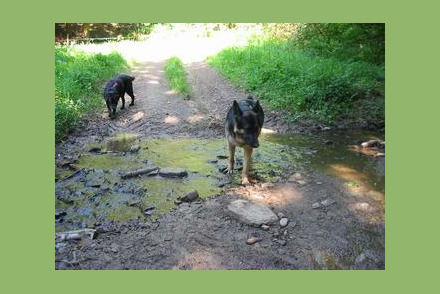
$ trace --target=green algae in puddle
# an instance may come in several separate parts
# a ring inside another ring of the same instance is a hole
[[[193,190],[197,190],[201,199],[221,193],[223,189],[218,187],[218,182],[229,182],[234,185],[241,183],[241,173],[237,168],[232,178],[223,175],[218,169],[227,165],[228,159],[217,159],[217,155],[224,155],[228,153],[225,139],[210,140],[206,139],[179,139],[175,140],[157,139],[150,139],[137,143],[142,147],[137,154],[86,154],[80,157],[78,166],[96,170],[104,170],[104,172],[95,172],[87,174],[82,180],[72,179],[57,185],[57,189],[69,190],[75,199],[74,204],[67,206],[58,202],[57,207],[67,212],[66,220],[67,224],[60,226],[66,228],[70,222],[72,228],[82,222],[91,225],[102,218],[120,223],[124,223],[134,219],[144,219],[142,211],[152,206],[156,207],[147,218],[154,220],[176,207],[175,200]],[[290,169],[297,164],[299,156],[297,150],[288,146],[269,141],[263,138],[260,143],[260,148],[254,150],[250,176],[257,175],[265,181],[275,181]],[[134,179],[121,180],[118,174],[105,172],[112,170],[133,170],[145,166],[147,161],[151,164],[161,167],[171,167],[182,168],[189,172],[188,177],[182,179],[141,176]],[[125,185],[133,185],[146,192],[142,194],[124,194],[119,190]],[[243,148],[236,148],[236,168],[240,167],[243,160]],[[128,205],[130,201],[139,202],[138,208]],[[97,193],[104,188],[109,191],[104,196]],[[100,188],[87,187],[96,185]]]
[[[55,170],[55,181],[58,181],[66,178],[73,174],[76,171],[66,168],[56,167]]]
[[[217,155],[224,154],[224,140],[185,139],[168,140],[162,139],[151,139],[141,143],[144,148],[142,148],[141,154],[155,165],[161,167],[179,167],[184,169],[189,172],[197,172],[204,175],[212,174],[215,170],[215,165],[207,162],[210,160],[215,159]]]
[[[135,134],[129,133],[121,133],[108,139],[106,143],[106,150],[110,151],[125,152],[130,150],[130,148],[134,143],[137,137]]]
[[[127,222],[133,219],[141,218],[141,213],[139,207],[129,206],[129,201],[136,199],[134,195],[121,193],[113,194],[101,196],[97,204],[97,209],[99,213],[107,217],[107,219],[117,222]]]
[[[178,197],[182,197],[191,191],[197,190],[201,199],[216,195],[222,192],[222,189],[216,186],[213,179],[206,177],[200,177],[202,178],[188,179],[162,179],[156,178],[144,179],[140,178],[135,181],[147,191],[147,196],[141,206],[142,210],[154,204],[155,208],[151,217],[154,219],[176,207],[175,201]]]
[[[138,155],[134,155],[112,154],[85,154],[79,158],[77,166],[92,169],[112,170],[116,169],[125,170],[129,170],[139,168],[146,165],[142,162],[142,158]]]

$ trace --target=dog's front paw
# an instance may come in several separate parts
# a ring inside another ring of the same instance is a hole
[[[121,106],[120,110],[121,108],[121,110],[125,109],[125,106]]]
[[[134,106],[134,102],[133,102],[128,105],[130,106]]]
[[[250,183],[249,179],[247,177],[243,177],[242,180],[242,185],[249,185]]]

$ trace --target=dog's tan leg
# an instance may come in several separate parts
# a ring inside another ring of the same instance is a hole
[[[248,173],[250,166],[251,162],[251,158],[253,150],[253,148],[245,147],[244,148],[244,160],[242,174],[242,184],[244,185],[249,184]]]
[[[234,162],[235,150],[236,146],[228,141],[229,156],[228,169],[228,173],[231,174],[233,173],[234,166]]]

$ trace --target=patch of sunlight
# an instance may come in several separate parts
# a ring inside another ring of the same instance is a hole
[[[203,248],[197,248],[194,252],[188,253],[185,252],[173,269],[179,269],[200,270],[217,270],[222,269],[221,264],[216,256],[207,249]]]
[[[365,181],[368,177],[366,175],[354,169],[341,164],[331,164],[330,166],[330,170],[332,174],[346,181],[347,182],[355,182],[357,183]]]
[[[132,116],[133,121],[137,121],[143,118],[145,115],[143,111],[140,111],[136,113]]]
[[[96,44],[76,44],[74,47],[89,53],[96,53],[109,54],[114,51],[118,52],[127,60],[131,63],[151,61],[158,62],[166,60],[173,56],[177,56],[185,63],[197,62],[202,61],[207,57],[215,54],[228,47],[237,46],[243,46],[247,45],[249,39],[260,32],[244,29],[229,30],[216,32],[209,36],[200,36],[199,32],[187,28],[186,30],[175,30],[171,32],[166,31],[163,33],[156,32],[148,36],[146,40],[142,41],[134,41],[128,40]]]
[[[175,95],[178,93],[174,90],[169,90],[164,93],[167,95]]]
[[[275,134],[279,132],[276,131],[271,129],[263,128],[261,130],[261,134]]]
[[[170,124],[176,124],[180,122],[180,119],[178,117],[174,116],[167,116],[164,121],[165,123]]]
[[[234,194],[238,194],[243,196],[251,201],[273,207],[278,207],[280,208],[286,205],[292,204],[302,199],[304,194],[296,188],[294,184],[288,183],[278,183],[266,187],[264,186],[254,185],[234,188],[231,190]]]
[[[204,116],[202,115],[193,115],[188,118],[188,119],[190,123],[193,123],[203,120]]]

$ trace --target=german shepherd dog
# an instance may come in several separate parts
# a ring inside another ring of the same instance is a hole
[[[116,108],[120,97],[122,99],[122,103],[121,110],[125,108],[125,100],[124,96],[126,92],[130,96],[132,100],[130,106],[134,105],[134,101],[135,97],[133,93],[133,88],[132,83],[135,78],[131,76],[122,74],[123,75],[118,75],[112,79],[107,82],[104,88],[104,98],[109,112],[109,116],[112,120],[116,115]]]
[[[232,107],[228,111],[225,124],[226,137],[228,142],[229,156],[229,162],[226,172],[232,174],[234,167],[234,158],[236,145],[237,146],[244,148],[244,160],[242,174],[242,184],[244,185],[249,184],[248,174],[253,148],[259,148],[259,143],[258,138],[262,128],[264,120],[264,112],[258,101],[249,95],[246,100],[238,102],[234,100]]]

